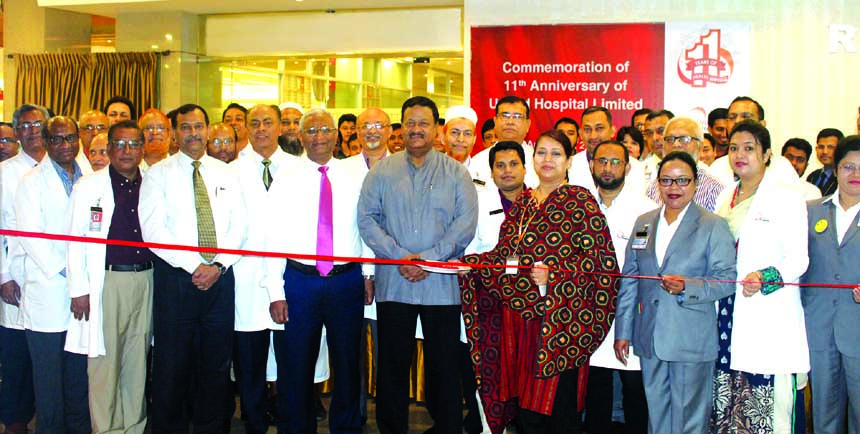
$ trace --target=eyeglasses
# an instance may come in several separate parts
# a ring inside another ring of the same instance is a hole
[[[471,130],[461,130],[453,129],[448,132],[448,134],[454,138],[457,138],[461,136],[466,137],[464,138],[469,139],[474,136],[474,132]]]
[[[623,163],[621,159],[615,158],[610,159],[604,158],[598,158],[596,160],[599,165],[602,166],[609,164],[613,169],[618,167]]]
[[[743,112],[741,113],[732,113],[728,114],[727,119],[732,121],[736,121],[739,117],[741,120],[754,119],[756,118],[754,114],[750,112]]]
[[[386,128],[391,125],[389,124],[385,124],[381,122],[369,122],[362,125],[361,124],[361,129],[368,131],[375,129],[380,130],[384,128]]]
[[[18,142],[17,138],[11,137],[2,137],[4,138],[0,138],[0,144],[6,145],[13,144],[17,144]]]
[[[142,148],[144,142],[137,140],[127,140],[122,139],[118,140],[114,140],[110,142],[113,147],[120,150],[128,148],[130,150],[136,150]]]
[[[36,130],[41,129],[42,125],[42,121],[37,121],[33,122],[24,122],[19,125],[18,124],[18,129],[25,130],[29,130],[34,129]]]
[[[843,172],[852,174],[856,173],[860,173],[860,166],[859,166],[852,164],[846,164],[848,163],[838,166],[839,172]]]
[[[659,184],[664,187],[670,187],[674,183],[681,187],[685,187],[689,185],[694,179],[686,177],[672,178],[664,177],[658,179]]]
[[[54,146],[60,145],[64,142],[71,144],[75,143],[79,140],[79,136],[76,134],[70,134],[65,136],[61,135],[57,135],[49,136],[47,139],[50,144]]]
[[[302,132],[310,136],[314,136],[321,133],[321,134],[326,135],[332,134],[338,131],[336,128],[324,126],[325,127],[313,127],[307,128]]]
[[[166,131],[166,127],[159,125],[155,126],[150,126],[145,128],[144,131],[145,131],[151,134],[154,133],[162,133]]]
[[[213,147],[217,147],[228,146],[233,144],[233,139],[229,138],[215,138],[211,140],[211,145],[212,143]]]
[[[107,126],[102,124],[97,124],[99,125],[86,125],[80,128],[83,130],[85,130],[90,133],[94,131],[103,132],[107,130],[108,128]]]
[[[665,143],[672,145],[676,141],[683,145],[687,145],[691,143],[692,140],[699,141],[699,139],[688,135],[684,136],[664,136],[663,138]]]
[[[520,121],[524,119],[526,119],[526,115],[521,113],[513,112],[502,112],[498,114],[498,117],[504,120],[511,120]]]

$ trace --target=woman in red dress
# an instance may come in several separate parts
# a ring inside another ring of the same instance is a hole
[[[541,182],[537,188],[525,191],[514,204],[500,230],[500,240],[496,248],[486,253],[466,256],[464,262],[496,267],[476,266],[461,278],[463,313],[479,383],[479,390],[491,430],[495,434],[500,434],[516,413],[519,423],[518,434],[549,433],[573,433],[581,431],[581,401],[579,371],[606,336],[613,319],[618,287],[616,258],[606,221],[593,197],[586,189],[565,184],[573,149],[568,138],[558,131],[550,130],[540,135],[535,146],[534,165]],[[533,267],[529,269],[518,269],[509,265]]]

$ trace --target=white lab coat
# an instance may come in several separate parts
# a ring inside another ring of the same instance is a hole
[[[102,294],[105,276],[106,244],[70,242],[67,251],[67,278],[70,298],[90,295],[90,312],[89,321],[70,319],[64,350],[74,353],[86,355],[93,358],[106,355],[102,322]],[[111,181],[108,170],[100,170],[79,180],[73,189],[69,211],[70,218],[68,231],[69,235],[106,239],[111,223],[115,205]],[[91,230],[91,207],[102,207],[102,222],[99,230]]]
[[[633,234],[635,222],[639,216],[658,207],[656,203],[647,197],[643,192],[638,190],[638,186],[630,186],[626,185],[608,208],[603,205],[599,195],[596,198],[607,221],[616,255],[619,270],[623,269],[627,245]],[[619,362],[615,356],[614,347],[615,323],[614,320],[605,339],[591,357],[589,362],[591,366],[620,370],[641,370],[639,358],[631,350],[626,365]]]
[[[758,374],[777,374],[806,373],[810,370],[809,354],[804,315],[800,297],[800,287],[787,285],[768,295],[757,293],[750,297],[743,297],[741,284],[736,284],[731,347],[731,369]],[[793,185],[786,185],[768,169],[755,195],[749,199],[753,201],[743,222],[738,239],[737,276],[741,281],[751,272],[773,266],[778,269],[784,282],[797,283],[808,266],[807,203]],[[717,202],[717,210],[723,215],[734,194],[736,184],[724,190]]]
[[[465,250],[465,254],[483,253],[493,249],[498,244],[499,230],[505,218],[505,214],[502,206],[500,193],[498,189],[493,185],[489,187],[482,187],[477,189],[479,210],[478,222],[475,236]]]
[[[15,212],[15,200],[17,191],[21,181],[25,175],[31,171],[38,162],[22,151],[16,156],[0,164],[0,206],[0,228],[13,230],[17,228]],[[0,237],[0,243],[5,243],[6,249],[5,255],[0,262],[0,283],[5,283],[11,280],[15,281],[20,285],[24,283],[23,260],[23,254],[20,250],[20,237]],[[23,329],[19,321],[19,307],[0,302],[0,326],[13,329]]]
[[[24,277],[19,323],[26,329],[40,332],[51,333],[66,331],[71,317],[69,292],[66,278],[60,274],[66,266],[66,242],[34,238],[23,237],[19,239],[21,250],[15,254],[22,254]],[[24,177],[17,192],[15,209],[17,229],[24,231],[41,232],[53,234],[65,234],[68,228],[68,216],[67,211],[69,200],[59,176],[49,158],[45,158],[41,163]],[[91,172],[89,166],[81,166],[81,171],[85,175]]]
[[[245,241],[242,248],[246,250],[265,251],[266,239],[273,231],[291,231],[290,227],[281,227],[282,216],[276,215],[273,207],[275,200],[265,188],[262,182],[262,157],[249,146],[229,166],[234,169],[239,180],[243,206],[247,210],[248,228]],[[283,288],[280,289],[280,298],[272,298],[262,284],[265,276],[263,267],[264,257],[244,256],[233,265],[236,282],[235,301],[235,330],[242,332],[260,331],[265,329],[282,330],[284,325],[273,323],[269,311],[269,306],[272,301],[283,298]],[[271,188],[287,179],[297,158],[284,152],[279,147],[271,158],[277,169],[270,166],[273,182]]]

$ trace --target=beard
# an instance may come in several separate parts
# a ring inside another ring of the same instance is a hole
[[[300,156],[304,150],[299,139],[289,139],[284,136],[278,136],[278,143],[284,152],[297,156]]]
[[[622,186],[625,180],[625,177],[615,178],[609,181],[602,180],[604,179],[592,173],[592,177],[597,187],[606,190],[615,190]]]

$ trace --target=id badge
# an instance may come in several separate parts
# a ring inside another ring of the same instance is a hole
[[[506,263],[505,274],[511,275],[515,275],[518,273],[519,257],[516,255],[511,255],[506,258]]]
[[[89,232],[100,232],[101,230],[103,218],[103,211],[101,207],[91,207],[90,212],[90,221]]]
[[[631,249],[636,250],[643,250],[645,249],[647,245],[648,238],[647,236],[643,237],[636,236],[632,241]]]

